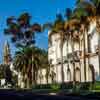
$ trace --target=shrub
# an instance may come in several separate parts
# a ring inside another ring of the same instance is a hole
[[[94,90],[95,89],[96,90],[100,90],[100,82],[95,82]]]
[[[41,84],[32,86],[33,89],[50,89],[51,87],[51,85],[49,84],[42,84],[40,85]]]
[[[80,90],[89,90],[90,88],[90,83],[88,82],[86,83],[81,83],[80,86]]]
[[[60,89],[60,85],[58,84],[51,84],[51,89],[55,90],[59,90]]]
[[[61,84],[61,88],[66,89],[72,89],[73,87],[73,83],[71,82],[67,83],[65,83]]]

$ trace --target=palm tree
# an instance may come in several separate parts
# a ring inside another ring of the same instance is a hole
[[[26,71],[27,65],[27,56],[24,51],[23,49],[22,51],[20,51],[16,52],[14,59],[14,62],[15,68],[17,71],[22,73],[23,77],[23,82],[26,83],[25,80]],[[25,85],[26,87],[26,84]]]
[[[10,35],[13,37],[11,38],[12,42],[13,42],[17,45],[15,46],[25,46],[30,45],[35,43],[35,32],[41,32],[42,30],[41,31],[41,26],[37,23],[31,24],[30,21],[31,18],[29,14],[28,13],[25,13],[21,14],[18,18],[14,18],[16,17],[12,16],[8,18],[7,19],[7,24],[8,28],[4,30],[4,32],[6,35]]]
[[[42,31],[41,27],[42,26],[37,23],[32,24],[30,23],[31,15],[30,17],[29,13],[25,13],[21,14],[18,18],[16,18],[13,16],[12,16],[8,18],[7,19],[7,24],[8,28],[4,30],[4,33],[7,35],[11,35],[12,37],[11,39],[14,44],[15,42],[16,47],[19,47],[24,50],[22,50],[24,57],[25,55],[26,61],[25,60],[26,64],[24,65],[29,66],[28,64],[28,63],[30,59],[27,59],[28,55],[30,55],[30,52],[27,51],[31,51],[26,49],[28,49],[27,46],[30,47],[32,46],[30,45],[34,45],[35,41],[35,32],[40,32]],[[24,67],[24,69],[22,68],[25,72],[27,72],[25,68],[27,67]],[[33,57],[33,54],[30,56]],[[27,68],[29,69],[31,67]],[[27,75],[26,75],[27,77],[29,76]],[[23,60],[24,62],[24,59]],[[33,67],[33,64],[32,65]],[[28,81],[27,82],[28,84]]]
[[[53,24],[51,23],[44,24],[44,28],[43,29],[47,28],[51,29],[51,33],[49,35],[49,41],[51,44],[51,38],[53,34],[59,34],[60,38],[60,45],[59,43],[60,48],[61,60],[61,79],[63,84],[64,82],[64,74],[63,61],[63,44],[65,40],[65,36],[64,27],[64,21],[61,14],[57,14],[56,19],[56,20]]]
[[[66,9],[66,17],[67,17],[67,21],[65,22],[65,27],[64,27],[66,32],[66,36],[67,37],[66,40],[67,40],[67,46],[66,47],[67,47],[67,54],[68,54],[68,42],[70,40],[70,37],[71,37],[72,50],[73,52],[72,52],[74,56],[74,46],[77,43],[79,44],[79,50],[80,50],[80,33],[79,33],[79,29],[80,29],[80,20],[77,19],[75,16],[73,16],[74,14],[72,10],[69,8]],[[75,71],[73,75],[75,76]],[[74,58],[73,58],[73,61],[74,61]],[[69,68],[69,65],[68,65],[68,68]],[[67,57],[67,59],[69,58]],[[72,66],[75,67],[75,66]],[[72,42],[72,41],[74,41]],[[74,62],[74,63],[76,63]],[[73,64],[74,65],[74,64]],[[75,80],[75,79],[74,80]]]
[[[5,78],[4,73],[5,73],[6,65],[1,64],[0,67],[0,79]]]
[[[87,33],[89,24],[88,20],[88,16],[90,16],[89,13],[86,12],[85,9],[89,9],[88,11],[90,11],[90,8],[89,6],[91,5],[86,5],[86,2],[83,0],[78,0],[77,5],[78,6],[74,9],[73,13],[75,14],[72,16],[80,20],[81,24],[80,22],[81,27],[80,30],[83,36],[83,47],[84,47],[83,51],[84,57],[83,55],[84,61],[84,79],[86,82],[86,75],[87,77],[86,73],[86,40],[85,40],[87,36],[88,38],[88,34]],[[86,8],[83,6],[85,8],[82,8],[83,2],[87,7]],[[92,8],[91,11],[93,10]],[[84,21],[83,22],[83,20],[84,20]],[[88,39],[87,41],[88,42]],[[88,7],[89,7],[89,8],[88,8]],[[87,43],[87,44],[88,44],[88,43]]]
[[[20,69],[21,66],[21,72],[25,74],[23,74],[24,76],[24,83],[26,79],[26,87],[29,88],[30,88],[31,85],[36,85],[37,83],[38,70],[40,69],[41,70],[43,68],[47,68],[47,66],[46,66],[48,63],[47,59],[47,55],[46,51],[36,47],[26,47],[24,48],[18,52],[17,53],[15,57],[15,64],[17,68],[15,69]]]
[[[100,33],[99,21],[100,13],[99,9],[100,7],[100,0],[88,0],[90,1],[82,0],[77,0],[78,2],[77,1],[77,6],[83,10],[82,14],[83,16],[83,11],[86,15],[85,20],[86,18],[88,22],[89,21],[90,24],[92,18],[93,19],[94,19],[95,23],[96,21],[97,28],[96,26],[98,33]],[[98,57],[99,59],[99,75],[100,73],[100,34],[99,34],[98,43],[99,47],[98,45],[99,49]],[[83,24],[86,25],[86,23]],[[88,49],[88,51],[89,51],[89,50]]]
[[[36,48],[31,48],[32,54],[33,54],[32,58],[32,62],[33,66],[32,64],[33,69],[32,67],[33,72],[32,76],[33,74],[32,79],[34,83],[32,84],[35,85],[37,84],[38,77],[37,77],[39,73],[38,72],[39,69],[40,71],[44,68],[47,69],[48,67],[48,59],[47,52],[45,50],[35,47]],[[47,76],[46,75],[46,77],[47,77]]]
[[[72,56],[73,62],[72,60],[73,64],[73,85],[75,85],[76,78],[75,75],[76,74],[75,71],[75,52],[74,47],[77,42],[79,45],[79,37],[80,35],[78,31],[79,27],[80,21],[74,18],[74,19],[71,18],[70,20],[66,22],[65,27],[65,29],[69,30],[69,35],[70,39],[69,37],[70,41],[72,50]],[[76,35],[76,33],[77,33],[77,34]]]
[[[92,0],[90,1],[94,4],[96,13],[95,15],[96,17],[96,27],[98,34],[99,38],[98,39],[98,46],[99,50],[98,54],[99,62],[99,76],[100,74],[100,9],[99,11],[100,7],[100,0]]]
[[[70,38],[69,25],[67,28],[68,23],[71,18],[72,14],[72,10],[69,8],[67,8],[65,13],[67,20],[66,22],[65,20],[65,24],[64,27],[65,31],[66,35],[65,33],[66,39],[66,43],[67,41],[66,46],[66,50],[67,54],[66,52],[67,56],[67,60],[68,64],[67,65],[67,69],[69,69],[69,60],[68,55],[69,51],[68,46],[69,48],[69,40],[70,42],[69,38]]]

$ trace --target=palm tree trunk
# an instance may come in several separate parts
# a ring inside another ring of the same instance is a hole
[[[72,53],[72,57],[73,69],[73,85],[75,85],[76,78],[75,75],[76,77],[75,72],[75,66],[74,53],[74,44],[73,37],[71,37],[71,41]]]
[[[99,61],[99,77],[100,75],[100,31],[99,34],[98,42],[98,46],[99,48],[98,47],[99,51],[98,55]]]
[[[81,60],[80,62],[79,60],[80,72],[80,83],[81,81]],[[79,51],[80,53],[80,49],[81,47],[80,44],[81,45],[80,40],[79,38]],[[80,60],[80,58],[78,59]]]
[[[63,59],[63,45],[60,46],[61,58],[61,75],[62,83],[64,83],[64,72]]]
[[[25,81],[25,75],[26,65],[24,65],[23,72],[23,76],[24,88],[26,86]]]
[[[99,49],[98,53],[99,65],[99,77],[100,75],[100,16],[97,16],[96,21],[96,26],[98,34],[98,51]]]
[[[33,72],[33,85],[36,85],[36,69],[34,67]],[[35,66],[35,65],[34,64],[34,66]]]
[[[27,75],[27,80],[26,78],[27,82],[27,89],[31,88],[30,87],[29,82],[28,72]]]
[[[46,74],[46,79],[48,85],[48,80],[49,68],[48,69],[49,66],[48,64]]]
[[[42,81],[42,71],[40,67],[40,86],[42,84],[41,79]]]
[[[35,73],[35,83],[37,86],[38,74],[38,70],[36,70]]]
[[[67,46],[66,44],[67,50],[67,70],[69,67],[69,60],[68,55],[69,51],[68,44],[68,35],[67,38]],[[71,81],[71,80],[70,79],[70,81]]]
[[[32,85],[34,84],[34,80],[33,77],[34,79],[34,74],[33,63],[34,58],[33,57],[33,53],[32,55],[32,72],[31,70],[32,76]]]
[[[87,34],[87,44],[88,48],[87,46],[88,50],[88,53],[91,53],[91,49],[90,45],[91,47],[90,39],[90,35]],[[88,72],[89,72],[90,62],[90,54],[88,57]],[[92,79],[92,81],[93,81],[93,80]],[[89,73],[88,73],[88,74],[89,74]]]
[[[30,64],[28,62],[27,74],[27,80],[26,78],[27,82],[27,87],[29,90],[30,86],[30,81],[29,74]]]
[[[84,55],[83,54],[84,58],[83,61],[84,59],[84,80],[86,83],[86,46],[85,42],[86,44],[85,37],[85,27],[83,30],[83,45],[84,51],[83,49]]]

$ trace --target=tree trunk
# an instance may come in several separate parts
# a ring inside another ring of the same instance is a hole
[[[91,47],[90,36],[91,35],[87,34],[87,43],[88,49],[88,53],[91,53]],[[90,60],[90,54],[88,57],[88,72],[89,72]],[[89,73],[88,74],[89,76]],[[93,81],[93,80],[92,79],[92,81]]]
[[[38,70],[36,70],[35,73],[35,83],[37,86],[38,74]]]
[[[72,53],[72,57],[73,69],[73,85],[75,85],[76,78],[75,75],[76,77],[75,72],[75,66],[74,53],[74,44],[73,37],[71,37],[71,41]]]
[[[98,53],[99,65],[99,77],[100,75],[100,16],[97,16],[96,21],[96,26],[98,34],[98,51],[99,49]]]
[[[46,75],[46,79],[48,85],[48,80],[49,68],[48,69],[49,65],[47,68]]]
[[[81,60],[80,62],[79,60],[80,72],[80,83],[81,81]],[[79,40],[79,53],[81,50],[80,51],[80,46],[81,42],[80,44],[80,38]],[[78,59],[80,60],[80,58]]]
[[[25,70],[26,66],[24,65],[23,71],[22,74],[23,72],[23,76],[24,88],[26,86],[25,81]]]
[[[99,51],[98,53],[99,65],[99,77],[100,75],[100,31],[99,33],[98,44],[99,49],[98,47]]]
[[[30,63],[28,62],[27,74],[27,88],[30,88],[30,79],[29,75],[30,67]]]
[[[27,82],[27,89],[31,88],[30,87],[29,81],[28,72],[27,75],[27,80],[26,78]]]
[[[63,59],[63,45],[60,46],[61,58],[61,73],[62,83],[64,83],[64,72]]]
[[[33,84],[36,85],[36,70],[34,68],[33,73]]]
[[[84,55],[83,54],[84,58],[84,60],[83,58],[84,62],[84,80],[86,83],[86,46],[85,42],[86,44],[85,37],[85,28],[83,28],[83,42],[84,46],[83,44],[84,51],[83,49]],[[84,26],[83,25],[83,27],[84,27]]]
[[[33,63],[34,58],[33,57],[33,53],[32,55],[32,72],[31,70],[32,76],[32,86],[34,83],[34,78],[33,80],[34,76],[33,72],[34,74]]]
[[[68,44],[68,36],[67,38],[67,43],[66,48],[67,46],[67,52],[66,50],[67,54],[67,69],[69,69],[69,60],[68,55],[69,51]],[[70,79],[70,81],[71,81],[71,80]]]
[[[40,67],[40,84],[42,84],[41,79],[42,81],[42,71]]]
[[[67,53],[66,51],[67,55],[67,65],[69,66],[68,54],[69,53],[68,44],[68,36],[67,39],[67,43],[66,48],[67,46]]]

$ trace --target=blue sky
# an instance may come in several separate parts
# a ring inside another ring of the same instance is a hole
[[[25,12],[29,12],[32,17],[32,22],[37,22],[41,24],[46,23],[44,22],[52,21],[52,23],[55,19],[55,16],[57,12],[61,12],[63,14],[65,10],[65,8],[69,7],[72,8],[74,7],[75,1],[76,0],[1,0],[0,3],[0,63],[2,63],[3,51],[3,46],[5,41],[8,40],[10,42],[10,38],[9,37],[4,35],[3,32],[3,30],[6,26],[6,18],[10,16],[16,16],[16,17],[20,15],[21,13]],[[42,48],[43,48],[47,49],[48,47],[48,36],[47,31],[41,34],[38,34],[36,37],[36,45]],[[11,54],[15,54],[14,53],[16,49],[14,46],[14,44],[10,43],[10,46],[11,50]]]

